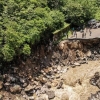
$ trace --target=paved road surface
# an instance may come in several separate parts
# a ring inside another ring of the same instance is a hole
[[[100,28],[96,28],[98,29],[91,29],[91,35],[90,37],[90,33],[88,28],[87,33],[85,29],[84,32],[85,34],[86,32],[86,37],[83,38],[83,39],[87,38],[86,39],[92,38],[96,38],[96,37],[100,38]],[[79,31],[75,32],[77,33],[77,38],[82,38],[82,37],[82,33]],[[72,36],[69,38],[76,38],[76,36]]]

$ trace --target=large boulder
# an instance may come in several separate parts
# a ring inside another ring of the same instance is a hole
[[[21,85],[15,85],[10,87],[10,92],[13,93],[20,93],[22,89],[20,86]]]
[[[63,93],[61,97],[61,100],[69,100],[69,97],[67,93]]]
[[[88,56],[86,57],[91,57],[92,54],[90,50],[88,51],[87,51],[86,55]]]
[[[80,66],[82,64],[75,62],[74,65],[76,66]]]
[[[39,80],[42,84],[44,84],[48,81],[47,80],[45,77],[41,76],[40,75]]]
[[[26,92],[28,92],[34,89],[34,87],[33,86],[29,84],[24,90]]]
[[[47,94],[49,99],[53,99],[55,96],[55,92],[53,91],[47,91],[46,94]]]

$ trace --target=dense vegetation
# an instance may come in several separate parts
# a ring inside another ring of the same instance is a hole
[[[0,59],[6,61],[11,61],[15,56],[26,55],[30,55],[31,53],[31,46],[41,41],[48,40],[48,39],[52,34],[52,32],[59,28],[63,27],[65,21],[66,22],[76,25],[82,25],[87,21],[90,19],[95,18],[99,20],[100,20],[100,1],[98,0],[54,0],[0,0]]]

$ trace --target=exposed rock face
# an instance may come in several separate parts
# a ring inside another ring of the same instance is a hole
[[[86,60],[95,60],[99,58],[99,49],[100,39],[86,39],[84,40],[67,40],[61,41],[58,45],[58,47],[56,47],[56,51],[54,48],[52,59],[51,57],[52,61],[51,59],[52,65],[55,65],[66,66],[70,65],[74,66],[74,62],[76,67],[77,61],[84,59],[82,58],[86,58]],[[87,63],[87,61],[82,61],[81,62],[81,63],[77,65],[79,65],[83,63]]]

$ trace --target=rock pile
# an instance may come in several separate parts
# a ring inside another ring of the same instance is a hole
[[[35,77],[35,76],[31,79],[29,79],[23,76],[19,76],[18,73],[14,73],[13,71],[13,74],[9,73],[10,74],[3,74],[2,76],[2,80],[0,82],[0,89],[4,89],[4,90],[9,92],[13,94],[20,94],[23,98],[23,100],[43,100],[41,99],[45,100],[43,99],[49,100],[55,98],[55,92],[52,90],[51,90],[53,87],[57,89],[61,89],[63,84],[64,83],[60,80],[60,76],[63,72],[64,73],[69,69],[66,67],[56,66],[52,66],[54,67],[44,68],[40,71],[41,73],[41,75]],[[6,97],[7,96],[5,95],[0,96],[4,99],[1,100],[7,100],[3,98],[7,98]],[[11,97],[7,97],[8,98],[9,98]],[[13,99],[16,100],[18,99]]]
[[[88,100],[100,100],[100,91],[99,91],[97,92],[95,93],[97,94],[91,94],[91,97],[88,98]]]
[[[100,59],[100,45],[99,47],[100,43],[98,39],[94,40],[96,39],[92,40],[72,40],[68,41],[68,40],[63,41],[58,44],[58,47],[55,51],[54,49],[51,59],[52,66],[53,65],[67,66],[71,65],[72,67],[79,66],[82,64],[87,63],[89,62],[87,61],[91,61]]]
[[[88,43],[84,41],[78,40],[70,40],[72,41],[65,40],[67,41],[63,41],[53,50],[51,51],[53,52],[40,58],[38,56],[30,59],[27,59],[26,62],[22,62],[22,65],[19,66],[19,68],[14,66],[15,67],[11,67],[4,72],[2,74],[0,80],[0,90],[2,89],[9,92],[13,94],[19,94],[21,95],[23,99],[21,100],[52,100],[50,99],[59,100],[80,100],[77,95],[77,99],[76,99],[70,95],[72,93],[76,95],[70,87],[67,91],[71,92],[70,94],[66,93],[66,89],[68,88],[63,87],[63,82],[60,78],[62,74],[62,73],[66,73],[69,68],[69,65],[73,67],[78,66],[79,66],[82,64],[87,63],[88,65],[88,60],[96,60],[100,59],[100,50],[99,52],[100,45],[98,41],[88,41]],[[98,73],[96,73],[94,79],[93,77],[90,81],[90,83],[99,87],[100,88],[99,78]],[[57,91],[64,91],[62,95],[59,98],[59,94],[58,96],[57,93],[60,94]],[[5,99],[6,95],[0,95],[0,98],[2,98],[2,100],[7,100]],[[9,97],[6,97],[8,98],[9,98],[8,100],[11,98]],[[36,61],[35,63],[34,65],[34,61]],[[19,99],[15,99],[13,100],[17,100]],[[55,90],[56,88],[56,91],[53,91]],[[96,42],[96,46],[95,44]],[[35,68],[34,66],[35,64]],[[37,62],[39,63],[36,63]],[[53,89],[54,87],[54,90]],[[68,99],[69,98],[71,99]]]
[[[96,86],[100,89],[100,73],[98,72],[96,72],[92,78],[90,80],[90,84]],[[88,100],[100,100],[100,91],[97,91],[95,94],[91,94],[91,97],[88,98]]]
[[[100,73],[98,72],[96,72],[94,76],[90,79],[90,84],[96,86],[100,89]]]

